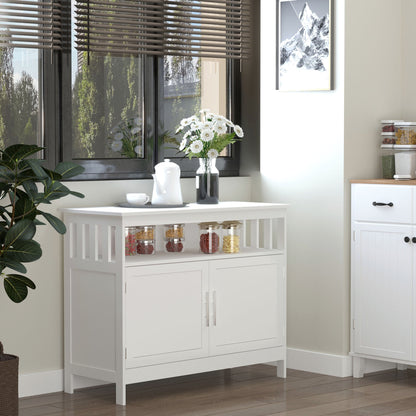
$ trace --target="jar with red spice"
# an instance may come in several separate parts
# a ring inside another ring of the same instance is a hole
[[[125,256],[132,256],[137,255],[137,248],[136,231],[136,227],[125,227]]]
[[[184,239],[182,238],[171,238],[166,240],[165,243],[165,251],[169,253],[180,253],[184,252]]]
[[[155,241],[153,240],[138,240],[137,245],[137,253],[140,255],[151,255],[155,253]]]
[[[199,224],[200,230],[200,252],[207,254],[213,254],[219,251],[220,247],[220,224],[216,222],[208,222]]]

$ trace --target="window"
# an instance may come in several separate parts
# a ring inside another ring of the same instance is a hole
[[[31,44],[29,48],[23,48],[9,32],[0,33],[0,146],[21,142],[38,144],[46,147],[44,158],[52,165],[61,160],[74,160],[86,168],[82,179],[149,178],[155,164],[167,157],[180,164],[184,176],[194,174],[197,161],[189,161],[177,152],[175,130],[181,119],[195,113],[201,108],[208,108],[238,121],[239,62],[231,59],[233,33],[224,41],[211,42],[207,28],[220,40],[227,28],[215,18],[215,27],[206,24],[220,11],[229,10],[232,15],[239,0],[140,0],[125,0],[122,4],[113,1],[85,0],[47,0],[41,3],[36,0],[9,0],[16,13],[22,8],[21,4],[39,6],[37,19],[43,24],[44,14],[39,5],[49,3],[54,17],[57,2],[62,6],[59,10],[60,21],[51,25],[60,28],[60,45],[45,43],[45,34],[35,36],[47,45]],[[238,174],[238,148],[227,149],[218,165],[225,175]],[[0,5],[0,23],[9,21],[10,15]],[[143,46],[146,33],[151,35],[152,50],[148,51],[148,45]],[[141,23],[140,33],[135,33],[138,9]],[[215,52],[200,56],[203,46],[208,51],[215,44]],[[22,32],[23,28],[18,22],[14,27],[15,33]],[[69,48],[69,34],[64,30],[71,26],[71,42]],[[151,24],[147,23],[149,8],[151,7]],[[217,57],[219,49],[224,58]],[[59,32],[52,29],[52,36]]]

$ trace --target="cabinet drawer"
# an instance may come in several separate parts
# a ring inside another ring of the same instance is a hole
[[[355,220],[379,222],[402,223],[413,223],[413,186],[405,185],[380,185],[352,184],[352,219]]]

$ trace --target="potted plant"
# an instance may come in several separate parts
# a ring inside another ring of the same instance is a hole
[[[3,202],[0,208],[0,270],[6,293],[11,300],[16,303],[22,302],[28,296],[28,289],[35,289],[36,285],[26,274],[27,270],[24,264],[38,260],[42,255],[40,244],[34,239],[37,227],[46,223],[40,221],[40,217],[52,226],[58,233],[63,234],[67,231],[61,220],[53,215],[40,209],[41,204],[50,204],[55,200],[70,195],[83,198],[83,194],[69,190],[61,181],[82,173],[84,169],[79,165],[69,162],[59,163],[53,171],[42,166],[42,161],[32,158],[37,153],[44,149],[35,145],[18,144],[10,146],[0,152],[0,198]],[[18,414],[18,356],[4,354],[3,347],[0,341],[0,416],[13,416]]]

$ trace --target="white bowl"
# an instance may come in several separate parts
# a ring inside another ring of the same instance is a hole
[[[145,205],[148,201],[149,203],[150,198],[147,194],[143,193],[127,193],[126,195],[126,199],[128,203],[136,205]]]

